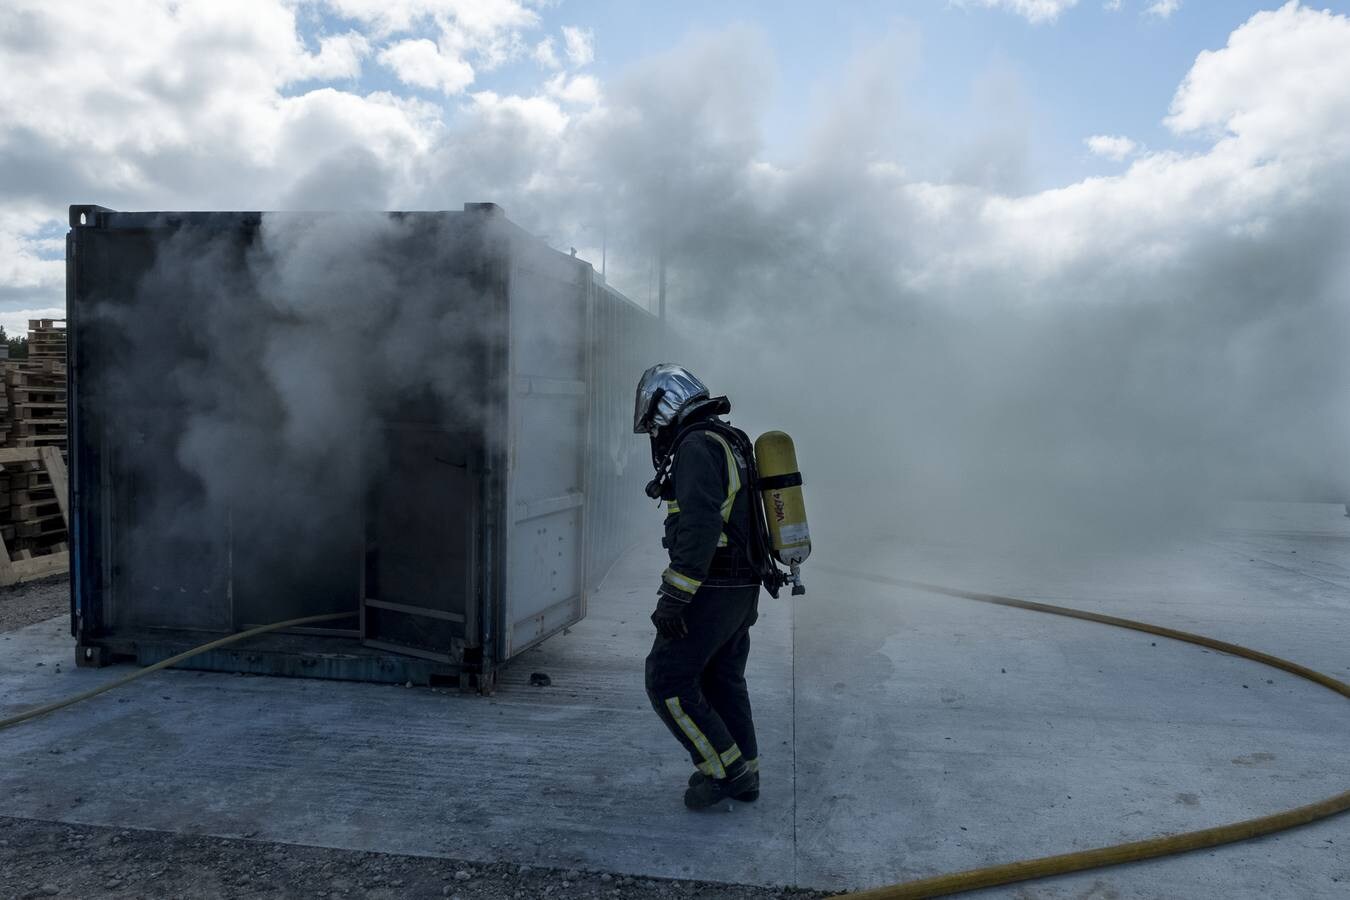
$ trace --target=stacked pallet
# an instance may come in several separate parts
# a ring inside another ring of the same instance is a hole
[[[11,417],[9,408],[8,391],[7,386],[4,391],[0,393],[0,447],[6,447],[10,446]],[[0,348],[0,372],[7,373],[8,365],[8,344]]]
[[[65,477],[61,458],[67,452],[66,330],[59,320],[43,319],[29,321],[28,358],[4,361],[5,391],[2,405],[3,447],[17,449],[6,453],[0,480],[0,533],[8,561],[19,562],[52,556],[49,566],[43,560],[42,571],[55,570],[58,555],[64,556],[68,543],[64,507]],[[5,561],[0,561],[0,584],[7,580]],[[52,467],[59,467],[58,484],[53,484]]]
[[[4,477],[8,482],[4,524],[0,525],[0,534],[13,560],[26,559],[67,550],[66,522],[50,476],[41,462],[27,461],[4,465]]]
[[[49,360],[59,362],[63,367],[67,360],[67,334],[64,324],[59,325],[55,324],[65,320],[51,319],[29,319],[28,356],[29,361]]]
[[[6,365],[6,385],[9,431],[5,446],[20,447],[56,446],[65,454],[67,450],[66,343],[66,328],[55,323],[62,320],[39,319],[29,321],[28,360],[10,360]]]
[[[66,508],[67,478],[64,461],[56,447],[0,449],[0,479],[6,489],[2,509],[5,521],[0,524],[0,586],[61,573],[69,570],[69,557],[66,534],[68,512]]]

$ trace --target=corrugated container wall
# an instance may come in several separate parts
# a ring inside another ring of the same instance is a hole
[[[246,626],[325,614],[341,617],[207,654],[190,664],[220,670],[389,681],[448,679],[489,689],[497,668],[527,648],[583,618],[589,596],[653,513],[644,507],[648,448],[630,431],[633,386],[658,347],[658,323],[650,314],[599,282],[589,264],[552,250],[507,221],[492,204],[471,204],[463,212],[374,214],[120,213],[96,207],[72,207],[68,251],[68,310],[71,352],[72,627],[85,665],[130,658],[145,664]]]
[[[652,326],[652,315],[606,285],[595,284],[595,346],[593,382],[596,386],[592,411],[590,443],[593,449],[590,459],[593,508],[592,528],[587,541],[594,588],[631,543],[633,535],[646,532],[663,516],[658,507],[646,498],[644,488],[653,475],[647,439],[633,440],[632,425],[637,377],[649,366],[664,359],[658,330]],[[635,507],[633,497],[642,498]]]

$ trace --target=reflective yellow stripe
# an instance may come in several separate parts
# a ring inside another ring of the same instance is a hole
[[[702,585],[702,582],[683,575],[668,567],[663,573],[662,577],[665,582],[681,590],[691,594],[696,593]]]
[[[725,777],[725,769],[719,756],[706,737],[692,720],[683,711],[678,697],[672,697],[665,700],[666,706],[672,717],[703,757],[706,763],[711,769],[710,776],[720,779]]]
[[[672,515],[679,514],[680,508],[676,501],[669,501],[667,504],[667,514]]]
[[[729,540],[724,531],[719,536],[717,547],[725,547],[729,545]]]
[[[743,755],[737,744],[733,744],[732,747],[720,754],[721,763],[725,766],[729,766]]]
[[[697,769],[705,775],[713,778],[713,770],[711,765],[706,762],[697,763]]]
[[[754,758],[746,760],[746,764],[749,771],[759,773],[759,762],[758,758]]]
[[[742,485],[734,453],[725,438],[713,432],[709,432],[710,436],[717,440],[722,446],[726,454],[728,469],[728,495],[721,508],[721,515],[724,522],[728,522],[736,496]]]

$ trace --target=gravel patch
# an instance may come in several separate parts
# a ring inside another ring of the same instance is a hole
[[[68,574],[42,580],[0,588],[0,633],[9,632],[59,616],[70,616],[70,584]]]
[[[687,897],[735,900],[803,900],[827,896],[818,892],[631,877],[616,873],[558,869],[510,863],[476,864],[456,860],[317,848],[257,841],[69,824],[0,817],[0,900],[53,897],[72,898],[298,898],[396,900],[403,898],[458,898],[466,900],[664,900]]]

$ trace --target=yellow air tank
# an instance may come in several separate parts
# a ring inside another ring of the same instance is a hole
[[[800,580],[800,566],[810,554],[811,543],[802,490],[803,479],[799,471],[792,439],[783,431],[770,431],[760,436],[755,443],[755,454],[759,479],[759,485],[772,551],[777,560],[790,568],[794,595],[805,594],[805,589]]]

